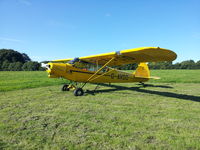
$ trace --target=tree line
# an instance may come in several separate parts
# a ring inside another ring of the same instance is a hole
[[[200,69],[200,60],[196,62],[193,60],[185,60],[187,61],[183,61],[179,63],[180,62],[173,64],[171,63],[173,62],[156,62],[158,63],[153,62],[149,63],[149,68],[152,69]]]
[[[188,60],[180,62],[174,64],[171,62],[149,62],[148,65],[150,69],[156,69],[154,70],[159,69],[200,69],[200,60],[196,62],[193,60]],[[134,70],[136,69],[138,65],[136,64],[127,64],[129,65],[118,66],[114,67],[121,70]]]
[[[35,71],[44,70],[41,66],[41,64],[40,63],[36,61],[32,61],[27,54],[23,53],[20,53],[14,50],[10,49],[0,49],[0,71]]]
[[[0,71],[38,71],[43,70],[45,69],[41,67],[41,63],[40,63],[36,61],[32,61],[27,54],[23,53],[20,53],[14,50],[10,49],[0,49]],[[183,62],[173,64],[172,62],[152,62],[148,63],[150,69],[200,69],[200,60],[196,62],[193,60],[188,60],[184,61],[181,61]],[[115,68],[123,70],[134,70],[137,68],[137,64],[127,64],[129,65],[120,66],[116,66]]]

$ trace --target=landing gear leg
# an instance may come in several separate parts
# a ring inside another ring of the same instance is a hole
[[[68,84],[64,84],[61,89],[61,91],[68,91],[72,89],[72,90],[76,89],[77,85],[78,84],[74,84],[71,82]]]
[[[85,84],[84,82],[84,84],[81,88],[81,83],[79,84],[76,82],[71,81],[69,85],[66,87],[70,90],[71,88],[74,92],[74,96],[82,96],[84,93],[83,88]]]
[[[61,89],[63,91],[68,91],[72,89],[74,91],[74,95],[76,96],[80,96],[84,95],[83,87],[87,84],[85,83],[81,84],[83,83],[78,84],[77,82],[70,82],[70,84],[64,84]]]

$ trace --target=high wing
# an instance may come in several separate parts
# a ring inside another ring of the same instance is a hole
[[[96,55],[89,56],[83,57],[79,57],[79,60],[86,62],[91,63],[102,65],[106,64],[108,61],[114,57],[115,59],[111,62],[110,62],[108,66],[117,66],[127,64],[145,62],[151,62],[168,61],[172,61],[176,59],[177,55],[172,51],[167,49],[156,47],[140,47],[142,48],[129,49],[115,52],[107,53]],[[64,59],[62,60],[55,60],[58,61],[69,61],[73,59]]]

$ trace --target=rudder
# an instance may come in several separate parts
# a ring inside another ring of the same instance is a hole
[[[135,72],[134,73],[135,77],[146,78],[150,78],[150,73],[149,68],[147,64],[143,62],[144,63],[140,63],[137,68]]]

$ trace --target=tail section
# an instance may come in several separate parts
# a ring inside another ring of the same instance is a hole
[[[140,63],[137,68],[135,72],[134,73],[135,77],[142,78],[148,78],[149,80],[150,76],[150,72],[147,64],[145,63]]]
[[[150,79],[160,79],[160,77],[152,76],[150,76],[150,71],[147,64],[145,63],[140,63],[137,68],[135,72],[134,71],[134,76],[139,78]]]

